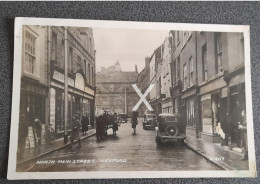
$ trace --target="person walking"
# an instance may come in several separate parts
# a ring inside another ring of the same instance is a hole
[[[82,147],[81,146],[80,133],[80,131],[81,123],[80,123],[78,115],[74,115],[73,117],[72,128],[72,133],[70,138],[71,144],[70,146],[72,149],[73,141],[76,140],[78,141],[78,148]]]
[[[242,143],[244,150],[244,160],[248,160],[248,146],[247,131],[247,127],[246,114],[244,110],[243,110],[241,114],[242,118],[242,123],[240,123],[238,127],[241,132],[242,142],[244,143]]]
[[[89,122],[87,115],[87,113],[84,117],[83,115],[81,121],[82,127],[82,131],[83,135],[87,135],[86,134],[88,130],[88,126]]]
[[[117,115],[118,114],[114,113],[113,120],[113,136],[114,136],[118,135],[116,133],[117,130],[118,132],[118,122]]]
[[[134,135],[136,132],[136,126],[138,123],[137,116],[138,118],[138,112],[135,112],[134,110],[133,115],[131,120],[133,131],[134,129]]]

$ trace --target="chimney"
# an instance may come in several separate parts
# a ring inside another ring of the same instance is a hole
[[[137,65],[135,65],[135,72],[138,73]]]
[[[145,68],[149,67],[150,57],[145,57]]]

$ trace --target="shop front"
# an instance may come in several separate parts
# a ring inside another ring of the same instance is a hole
[[[90,121],[90,125],[94,126],[94,90],[86,86],[84,79],[80,73],[76,73],[75,78],[69,77],[68,80],[68,112],[67,116],[68,120],[68,128],[70,132],[72,128],[72,118],[74,114],[78,114],[80,118],[84,115],[87,115]],[[64,132],[65,111],[64,109],[65,105],[64,84],[64,76],[61,72],[55,71],[51,82],[50,95],[50,125],[55,131],[58,137],[62,136]]]

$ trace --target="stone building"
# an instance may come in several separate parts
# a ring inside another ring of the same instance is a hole
[[[178,112],[184,115],[184,119],[187,124],[186,135],[199,138],[213,143],[220,142],[220,138],[224,139],[223,145],[228,144],[228,138],[232,138],[230,143],[235,147],[241,147],[241,141],[237,127],[237,123],[241,120],[241,113],[245,108],[245,97],[244,54],[244,41],[242,33],[224,33],[204,32],[170,31],[170,35],[172,38],[172,72],[172,80],[173,82],[171,90],[175,112]]]
[[[145,60],[145,67],[138,75],[137,83],[138,87],[142,93],[143,95],[145,92],[148,88],[150,84],[150,66],[149,68],[150,57],[146,57]],[[147,108],[143,102],[138,109],[139,115],[143,115],[144,113],[147,109]],[[150,96],[148,94],[146,97],[147,102],[148,101],[150,100]]]
[[[65,27],[39,26],[23,26],[23,41],[22,64],[21,87],[20,113],[28,114],[30,123],[35,118],[39,118],[43,124],[50,125],[55,131],[57,136],[62,135],[64,131],[64,119],[65,115],[64,104],[64,81],[65,51]],[[67,27],[67,33],[68,37],[67,41],[68,45],[67,49],[68,59],[68,126],[70,130],[71,128],[72,115],[76,113],[81,115],[87,113],[93,126],[94,120],[94,102],[95,90],[95,57],[93,33],[91,28],[81,28]]]
[[[43,122],[48,121],[48,112],[46,108],[48,97],[49,82],[48,79],[48,59],[45,50],[47,47],[47,39],[46,34],[47,30],[45,27],[37,26],[24,26],[23,29],[22,57],[21,60],[21,80],[20,103],[20,114],[25,114],[30,122],[29,125],[35,117],[39,118]]]
[[[103,68],[100,72],[96,73],[96,96],[95,100],[96,110],[96,115],[100,115],[106,110],[112,113],[126,113],[131,116],[132,110],[135,105],[139,100],[139,97],[135,91],[131,84],[136,84],[138,75],[137,66],[134,71],[122,71],[118,60],[114,65],[107,68]]]
[[[162,109],[162,113],[173,113],[173,105],[172,98],[170,93],[170,89],[172,86],[172,72],[171,68],[172,56],[171,52],[172,50],[171,42],[171,37],[166,37],[164,42],[162,46],[163,47],[162,51],[162,62],[160,75],[161,83],[161,99]]]
[[[67,27],[68,45],[67,44],[68,63],[68,126],[71,130],[72,115],[77,113],[81,116],[86,113],[90,120],[90,124],[94,126],[94,113],[95,79],[95,57],[93,33],[91,28],[87,28]],[[64,78],[65,44],[65,27],[49,27],[48,37],[50,42],[49,48],[50,58],[50,122],[55,129],[57,133],[63,133],[64,129],[64,91]]]
[[[153,53],[151,57],[149,65],[150,69],[150,84],[154,84],[155,85],[152,89],[150,93],[150,105],[151,105],[153,109],[155,114],[159,114],[162,113],[161,96],[161,74],[162,60],[161,55],[162,57],[162,46],[159,46]]]

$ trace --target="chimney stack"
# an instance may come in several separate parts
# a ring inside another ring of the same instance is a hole
[[[138,73],[137,65],[135,65],[135,72]]]
[[[145,57],[145,68],[149,67],[150,57]]]

